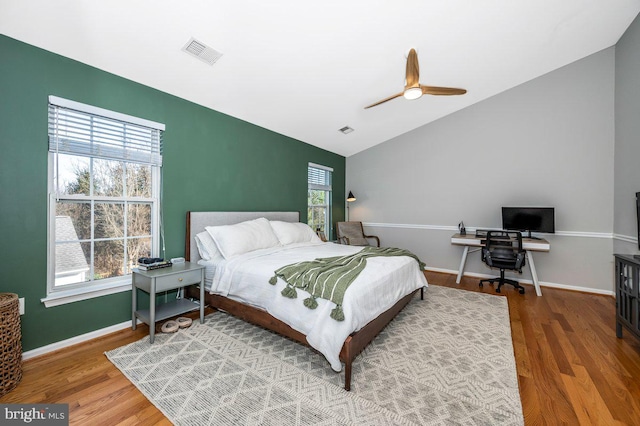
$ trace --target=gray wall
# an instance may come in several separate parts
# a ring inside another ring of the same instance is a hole
[[[615,89],[615,129],[616,133],[615,144],[615,166],[614,171],[615,181],[614,232],[616,236],[614,247],[615,253],[623,253],[634,254],[638,252],[635,201],[635,193],[640,191],[640,17],[637,17],[625,33],[616,46],[615,73],[616,82]]]
[[[413,249],[432,269],[458,270],[462,248],[450,245],[450,237],[461,219],[470,228],[501,228],[501,206],[551,206],[556,208],[556,235],[545,236],[551,241],[551,252],[534,254],[539,280],[545,285],[584,289],[607,293],[612,291],[612,253],[614,162],[614,89],[615,59],[614,48],[609,48],[425,126],[347,158],[347,190],[353,191],[358,200],[350,204],[350,219],[366,222],[368,232],[379,234],[384,245],[393,245]],[[477,253],[470,256],[466,270],[478,274],[493,275],[497,274],[484,265]],[[521,278],[530,279],[528,269]]]

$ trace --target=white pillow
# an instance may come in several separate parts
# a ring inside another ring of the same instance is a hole
[[[281,245],[266,217],[239,223],[234,225],[212,226],[205,227],[206,230],[214,240],[217,247],[220,252],[226,259],[255,250],[273,247]]]
[[[304,223],[296,222],[270,221],[270,223],[277,237],[282,245],[286,245],[295,243],[312,242],[323,242],[311,228],[310,226]]]
[[[213,239],[209,233],[204,231],[197,234],[194,238],[199,252],[202,259],[209,261],[210,260],[218,260],[223,258],[215,243]]]

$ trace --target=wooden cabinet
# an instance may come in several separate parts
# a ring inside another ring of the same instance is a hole
[[[625,255],[615,254],[616,307],[616,334],[618,338],[622,337],[623,326],[640,338],[640,331],[639,314],[640,308],[638,287],[640,283],[640,259],[636,259],[631,255]]]

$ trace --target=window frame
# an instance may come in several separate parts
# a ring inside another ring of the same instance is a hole
[[[307,209],[312,208],[324,208],[326,212],[326,219],[324,233],[330,241],[332,238],[332,190],[333,168],[315,163],[309,162],[307,169]],[[309,169],[312,168],[322,170],[328,173],[329,179],[329,183],[324,185],[309,182]],[[324,191],[326,203],[324,204],[315,205],[309,204],[309,192],[312,190],[317,190]],[[310,218],[307,213],[307,223],[309,223]]]
[[[155,257],[159,254],[162,235],[161,222],[161,205],[162,185],[161,152],[160,156],[160,164],[147,164],[141,161],[131,161],[127,163],[148,165],[151,169],[151,197],[136,197],[127,195],[115,196],[93,195],[93,187],[89,195],[81,194],[57,194],[56,169],[56,156],[60,154],[49,149],[48,155],[47,240],[47,296],[41,300],[47,308],[73,302],[131,290],[131,273],[120,276],[55,286],[56,214],[56,205],[58,201],[81,201],[93,204],[97,202],[122,203],[126,207],[127,203],[138,204],[149,204],[151,208],[151,254]],[[49,103],[56,106],[65,106],[83,113],[109,118],[130,124],[140,125],[164,131],[165,125],[115,112],[55,97],[50,95]],[[91,154],[71,153],[74,155],[87,158],[91,167],[92,159],[103,159]],[[91,235],[88,240],[93,244],[104,239]],[[90,260],[89,273],[93,272],[94,262]],[[92,208],[91,221],[94,222],[95,212]],[[126,246],[128,239],[125,233],[123,239]],[[122,159],[114,158],[110,161],[125,161]],[[94,174],[91,168],[92,182]],[[122,178],[126,180],[126,173]],[[127,213],[125,207],[124,218]]]

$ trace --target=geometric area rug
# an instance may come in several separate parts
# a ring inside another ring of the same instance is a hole
[[[511,337],[507,298],[432,285],[426,289],[424,301],[416,297],[354,361],[351,391],[343,390],[343,373],[335,373],[322,355],[305,346],[221,312],[208,315],[204,325],[195,320],[191,327],[172,334],[158,334],[151,346],[148,337],[105,353],[109,360],[175,425],[504,425],[524,425]]]

